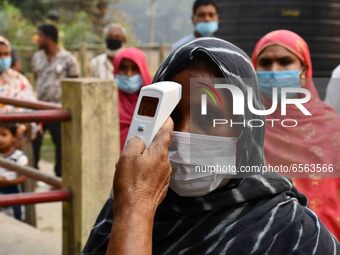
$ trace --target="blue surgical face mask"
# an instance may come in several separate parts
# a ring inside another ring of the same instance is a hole
[[[6,57],[4,58],[0,58],[0,73],[2,73],[10,68],[12,60],[11,57]]]
[[[116,77],[118,88],[124,92],[129,93],[131,94],[136,92],[141,88],[143,81],[140,75],[138,74],[129,77],[125,75],[116,75]]]
[[[218,22],[214,21],[210,22],[200,22],[196,23],[195,30],[202,36],[207,37],[205,36],[210,36],[218,30]]]
[[[259,71],[257,72],[257,76],[261,90],[261,92],[271,99],[272,99],[272,88],[278,88],[278,95],[280,99],[281,92],[281,88],[300,88],[301,86],[300,81],[301,81],[300,77],[301,73],[301,71],[297,70],[291,70],[289,71]]]

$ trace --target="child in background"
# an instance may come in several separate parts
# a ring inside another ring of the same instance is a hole
[[[8,123],[0,123],[0,156],[6,159],[21,165],[28,165],[28,159],[24,152],[20,150],[16,149],[17,132],[17,128],[16,124]],[[0,167],[0,194],[13,194],[20,193],[22,189],[21,184],[25,183],[26,177],[22,175],[18,175],[16,172],[10,171]],[[19,205],[20,206],[4,207],[0,207],[0,211],[14,217],[19,220],[24,220],[24,207]]]

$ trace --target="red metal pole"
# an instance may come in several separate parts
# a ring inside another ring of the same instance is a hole
[[[18,107],[31,109],[36,110],[46,110],[57,109],[61,109],[61,104],[45,102],[36,100],[36,101],[29,100],[25,100],[7,97],[0,96],[0,103],[3,104],[12,105]]]
[[[62,184],[61,178],[49,175],[42,172],[37,169],[27,166],[22,166],[15,163],[6,159],[0,157],[0,166],[8,170],[17,172],[18,173],[26,176],[33,179],[42,181],[57,188],[61,188]]]
[[[71,120],[71,116],[70,112],[63,110],[36,110],[38,111],[26,112],[22,112],[0,113],[0,122],[24,123],[31,122],[58,122],[67,121]]]
[[[67,190],[56,190],[47,192],[31,193],[24,193],[14,194],[4,195],[0,195],[0,207],[19,205],[25,205],[41,203],[45,203],[62,201],[66,201],[70,200],[71,196],[71,192]]]

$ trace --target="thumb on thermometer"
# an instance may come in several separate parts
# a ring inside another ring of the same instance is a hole
[[[153,148],[158,147],[157,149],[160,150],[164,149],[168,150],[168,148],[170,145],[172,141],[172,134],[174,126],[174,124],[171,118],[172,117],[169,117],[160,129],[158,133],[156,135],[151,145],[150,144],[150,149],[153,150]]]
[[[136,136],[130,138],[126,143],[123,150],[122,155],[129,156],[142,154],[145,150],[146,147],[144,141],[140,138]]]

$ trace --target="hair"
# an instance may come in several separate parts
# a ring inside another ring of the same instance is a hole
[[[120,29],[125,37],[126,37],[126,29],[121,25],[117,23],[111,23],[106,26],[105,27],[103,31],[104,36],[107,37],[111,30],[114,29]]]
[[[209,5],[213,5],[217,12],[217,13],[219,12],[218,7],[215,1],[213,0],[196,0],[193,5],[193,14],[194,16],[196,12],[199,7]]]
[[[55,22],[59,22],[60,17],[58,12],[54,10],[50,10],[52,11],[49,11],[47,15],[47,19],[48,19]]]
[[[56,43],[58,43],[58,30],[55,25],[49,24],[46,24],[39,26],[38,29],[43,35],[51,39]]]
[[[6,123],[0,122],[0,128],[3,128],[9,130],[13,136],[16,136],[17,134],[17,125],[14,123]]]
[[[223,73],[221,72],[219,68],[209,56],[204,52],[196,52],[198,53],[194,55],[191,60],[188,64],[184,69],[194,70],[197,69],[204,69],[213,73],[217,76],[216,77],[222,78],[223,77]]]

